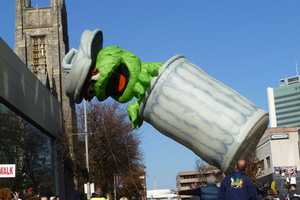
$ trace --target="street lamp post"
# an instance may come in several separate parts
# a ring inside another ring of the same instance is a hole
[[[84,99],[83,103],[84,111],[84,131],[81,133],[74,133],[71,135],[84,135],[85,137],[85,150],[86,164],[86,168],[88,176],[88,179],[86,185],[84,185],[84,187],[86,191],[87,195],[87,199],[89,200],[91,197],[91,184],[89,178],[89,174],[90,170],[89,165],[89,151],[88,147],[89,147],[88,137],[89,135],[87,125],[87,113],[86,106],[86,102]]]
[[[117,178],[115,174],[113,175],[114,181],[114,200],[117,200]]]
[[[87,190],[87,199],[89,200],[91,196],[90,184],[89,175],[90,170],[89,167],[89,156],[88,141],[88,137],[87,120],[87,112],[86,107],[86,103],[85,99],[83,103],[84,109],[84,125],[85,141],[85,145],[86,161],[86,168],[88,173]]]

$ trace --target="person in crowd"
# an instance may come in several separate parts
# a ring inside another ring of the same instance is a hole
[[[288,186],[288,194],[286,199],[289,200],[300,200],[300,196],[298,193],[297,195],[296,186],[296,178],[294,177],[292,177],[290,181],[290,184]]]
[[[52,196],[48,199],[53,200],[58,200],[58,197],[56,196]]]
[[[281,199],[279,197],[279,190],[278,190],[276,181],[273,180],[271,183],[271,184],[270,188],[269,193],[272,198],[272,199],[277,200]]]
[[[262,199],[265,200],[273,200],[273,197],[271,189],[267,189],[266,194],[263,195]]]
[[[73,193],[73,200],[81,200],[82,198],[81,199],[81,194],[78,189],[77,186]]]
[[[102,187],[97,187],[95,191],[96,192],[92,194],[91,200],[106,200],[106,198],[101,188]]]
[[[12,200],[21,200],[20,193],[18,192],[13,192],[12,195],[13,196]]]
[[[12,193],[9,188],[3,188],[1,189],[0,190],[0,200],[11,200],[13,198]]]
[[[35,195],[34,194],[33,189],[34,188],[30,187],[29,188],[28,187],[24,193],[24,199],[27,200],[32,200],[37,199]]]
[[[258,188],[257,186],[257,195],[259,200],[262,200],[266,195],[267,197],[267,192],[261,184]]]
[[[218,200],[219,187],[217,187],[217,179],[215,174],[213,173],[215,172],[211,172],[206,175],[206,182],[207,184],[205,186],[196,188],[192,191],[192,195],[195,196],[199,197],[202,200]]]
[[[256,200],[258,199],[257,195],[257,191],[256,188],[249,177],[245,175],[245,171],[247,166],[247,161],[243,159],[239,159],[235,167],[235,171],[231,174],[225,177],[221,184],[219,195],[219,200]]]

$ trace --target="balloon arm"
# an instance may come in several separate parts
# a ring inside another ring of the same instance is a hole
[[[134,96],[136,97],[136,101],[128,105],[127,111],[128,111],[129,118],[132,124],[133,128],[137,128],[141,126],[143,122],[142,116],[140,116],[140,108],[145,96],[145,94],[147,90],[150,86],[151,80],[158,75],[159,70],[162,65],[162,63],[156,62],[142,62],[141,72],[138,77],[138,81],[136,83],[134,87]]]
[[[137,128],[141,126],[143,122],[142,118],[139,114],[140,110],[140,102],[138,102],[138,100],[128,105],[127,110],[129,118],[131,122],[133,128]]]

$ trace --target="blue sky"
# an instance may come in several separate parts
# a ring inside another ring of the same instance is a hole
[[[261,107],[267,110],[266,87],[271,86],[277,86],[280,78],[296,74],[295,65],[297,59],[300,63],[300,16],[299,11],[300,1],[296,0],[275,1],[271,0],[233,1],[234,0],[220,1],[194,0],[187,1],[171,0],[153,0],[149,1],[143,0],[120,1],[114,0],[66,0],[68,10],[70,45],[77,48],[81,34],[84,29],[93,29],[99,27],[104,31],[104,45],[117,44],[132,51],[146,61],[163,61],[175,54],[182,54],[213,76],[232,87]],[[198,158],[190,151],[158,133],[149,125],[144,125],[139,131],[142,141],[142,148],[147,168],[148,188],[175,188],[177,171],[190,170],[195,168],[195,162]],[[14,17],[15,11],[14,0],[1,0],[0,5],[0,35],[12,48],[14,45]],[[47,0],[32,0],[43,6]]]

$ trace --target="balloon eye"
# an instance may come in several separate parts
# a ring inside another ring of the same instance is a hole
[[[95,67],[91,73],[92,77],[93,76],[99,73],[98,69]]]
[[[95,68],[90,72],[91,80],[96,80],[100,77],[100,73],[99,73],[98,69]]]

